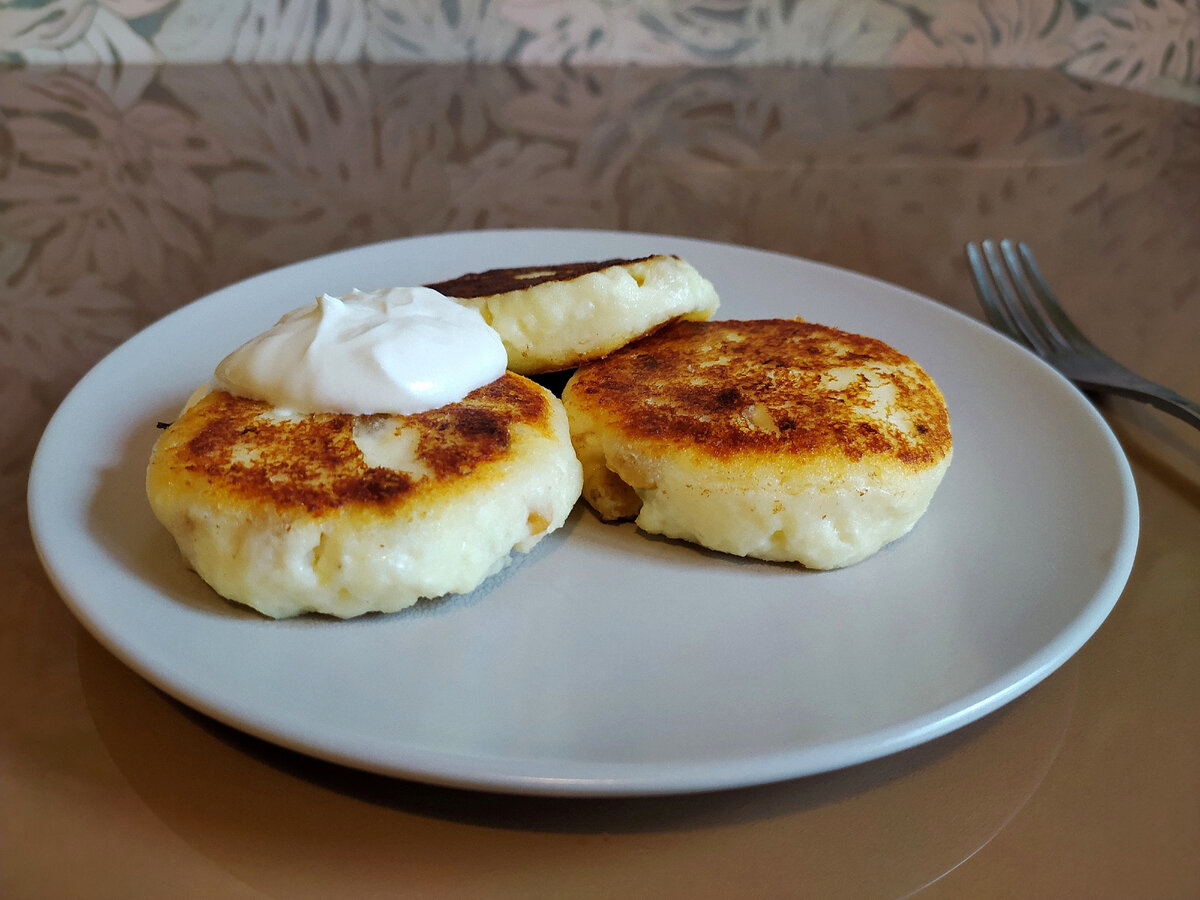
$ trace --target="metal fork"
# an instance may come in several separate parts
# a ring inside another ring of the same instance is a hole
[[[1058,303],[1036,265],[1032,251],[1023,242],[983,240],[979,245],[967,243],[966,251],[981,304],[988,319],[994,327],[1028,347],[1084,390],[1119,395],[1148,403],[1200,429],[1200,406],[1167,388],[1137,375],[1099,350],[1071,321]]]

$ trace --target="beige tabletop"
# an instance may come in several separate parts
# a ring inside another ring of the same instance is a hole
[[[1200,896],[1200,432],[1133,401],[1100,402],[1132,465],[1141,507],[1141,536],[1129,583],[1109,618],[1075,656],[1020,698],[970,725],[915,749],[839,771],[759,787],[661,798],[556,799],[495,796],[393,780],[319,762],[250,738],[188,710],[125,668],[76,622],[41,569],[26,519],[25,486],[39,433],[66,392],[105,353],[165,313],[243,277],[330,251],[407,235],[493,227],[582,227],[670,233],[768,248],[874,275],[978,317],[962,247],[967,240],[1011,236],[1030,241],[1068,309],[1102,347],[1147,376],[1200,399],[1200,108],[1043,72],[557,69],[436,66],[381,67],[234,67],[11,71],[0,74],[0,497],[0,896],[6,898],[505,897],[997,897],[1183,898]]]

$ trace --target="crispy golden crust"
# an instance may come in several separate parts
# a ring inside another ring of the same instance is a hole
[[[551,408],[545,391],[522,377],[509,373],[456,403],[412,416],[322,414],[281,418],[266,404],[217,391],[203,397],[166,430],[156,447],[149,474],[154,482],[206,483],[205,490],[229,503],[273,508],[278,512],[318,519],[345,508],[385,514],[416,499],[464,489],[464,476],[480,475],[487,464],[503,459],[509,451],[514,425],[530,426],[545,434],[550,432]],[[401,469],[369,465],[354,438],[356,428],[417,432],[412,468],[420,470],[421,478]]]
[[[569,282],[591,273],[617,266],[624,266],[648,260],[653,257],[643,257],[636,259],[612,259],[608,260],[510,268],[501,268],[466,274],[453,279],[426,285],[444,295],[461,299],[472,299],[514,292],[550,282]]]
[[[792,320],[678,322],[578,370],[563,393],[569,408],[582,409],[628,441],[697,453],[721,460],[771,457],[856,461],[869,457],[917,469],[936,465],[950,453],[952,442],[945,400],[931,378],[913,361],[881,341],[821,325]]]

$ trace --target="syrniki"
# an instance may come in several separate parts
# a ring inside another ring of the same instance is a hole
[[[690,263],[676,256],[659,254],[636,259],[620,259],[487,270],[428,285],[443,294],[479,310],[487,322],[498,332],[508,353],[508,366],[512,371],[529,375],[567,370],[602,356],[674,319],[708,320],[720,304],[715,288]]]
[[[952,459],[952,439],[945,399],[929,375],[916,362],[879,340],[795,320],[678,322],[578,370],[562,391],[573,440],[584,469],[583,497],[605,520],[634,519],[642,530],[689,541],[723,552],[828,569],[857,563],[908,532],[925,512]]]

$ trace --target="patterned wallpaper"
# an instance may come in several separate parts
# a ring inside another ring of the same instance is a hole
[[[1094,257],[1090,263],[1055,275],[1064,296],[1095,296],[1089,330],[1101,346],[1155,346],[1162,380],[1183,385],[1196,333],[1142,314],[1142,297],[1196,298],[1194,251],[1200,244],[1200,218],[1191,213],[1200,158],[1200,107],[1023,70],[953,72],[941,69],[615,67],[592,71],[459,65],[221,65],[109,67],[98,74],[33,66],[0,73],[0,400],[0,506],[21,493],[40,427],[68,388],[99,358],[131,333],[185,302],[258,272],[330,251],[420,233],[506,227],[583,227],[663,232],[748,244],[852,268],[976,311],[961,253],[963,236],[1018,235],[1065,258]]]
[[[1053,67],[1075,75],[1200,103],[1200,0],[0,0],[0,59],[26,64],[83,63],[374,61],[518,62],[524,64],[731,64],[800,63],[857,65]]]

